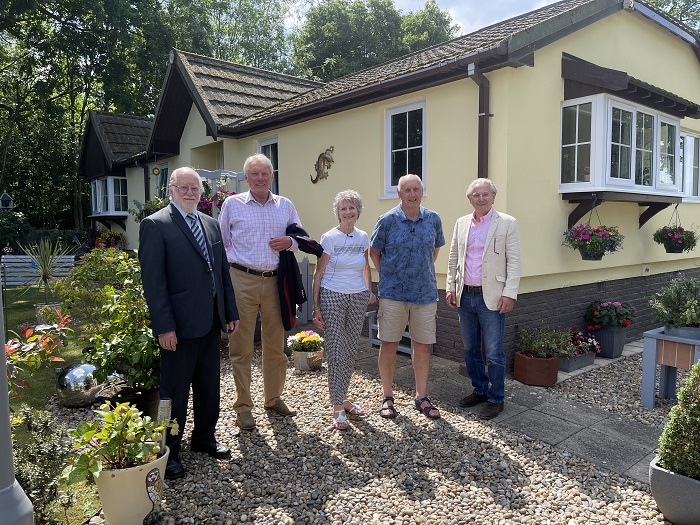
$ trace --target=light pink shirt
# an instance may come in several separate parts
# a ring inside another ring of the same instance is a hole
[[[267,201],[263,205],[256,201],[249,191],[228,197],[223,203],[219,220],[224,245],[228,261],[261,271],[277,269],[279,264],[279,253],[270,248],[268,243],[271,238],[286,235],[286,227],[293,223],[301,225],[300,219],[292,202],[287,198],[270,193]],[[299,249],[294,241],[291,250]]]
[[[465,261],[464,284],[470,286],[482,286],[482,260],[488,231],[493,213],[493,208],[491,208],[488,213],[478,219],[473,214],[470,226],[468,236]]]

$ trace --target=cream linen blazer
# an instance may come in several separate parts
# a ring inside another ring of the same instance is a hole
[[[487,234],[482,260],[482,286],[484,302],[489,310],[496,310],[498,301],[502,295],[516,300],[522,270],[519,232],[516,219],[511,216],[499,213],[494,210]],[[457,307],[460,303],[464,284],[465,261],[468,236],[473,214],[469,214],[458,219],[455,225],[451,243],[448,264],[446,290],[457,294]]]

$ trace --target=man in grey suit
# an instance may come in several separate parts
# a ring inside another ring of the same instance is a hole
[[[474,391],[459,402],[461,407],[472,407],[482,403],[486,403],[480,414],[482,419],[491,419],[497,417],[504,407],[505,354],[503,345],[505,328],[505,314],[513,309],[516,301],[521,273],[521,252],[517,219],[492,209],[497,191],[494,183],[490,179],[480,178],[472,182],[467,191],[467,197],[475,211],[457,220],[452,238],[447,273],[446,300],[450,307],[458,307],[461,333],[464,347],[466,366]],[[482,337],[486,363],[482,354]]]
[[[230,458],[230,448],[216,441],[214,434],[220,408],[220,364],[219,350],[222,330],[232,333],[238,329],[239,318],[218,222],[196,210],[203,188],[201,179],[192,168],[182,167],[172,172],[169,185],[171,204],[146,218],[140,223],[139,250],[143,287],[151,318],[151,327],[161,346],[160,379],[160,397],[172,400],[171,418],[176,418],[182,432],[167,437],[170,454],[165,474],[166,479],[176,479],[185,476],[185,470],[180,461],[181,436],[185,426],[189,391],[192,384],[194,424],[190,444],[191,451],[205,453],[218,459]]]

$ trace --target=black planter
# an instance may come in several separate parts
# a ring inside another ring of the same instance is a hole
[[[611,359],[620,357],[623,352],[626,336],[626,329],[618,325],[609,325],[592,332],[599,344],[601,349],[598,355],[599,357]]]
[[[582,260],[597,261],[601,261],[604,254],[602,253],[597,254],[588,252],[585,247],[584,249],[582,246],[579,250],[580,254],[581,254]]]
[[[664,243],[664,245],[666,253],[682,253],[683,249],[683,247],[681,244],[670,242],[666,243]]]

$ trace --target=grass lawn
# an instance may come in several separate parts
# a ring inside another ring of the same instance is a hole
[[[61,368],[69,364],[82,361],[82,348],[88,344],[82,337],[78,326],[68,336],[66,345],[57,349],[56,354],[63,358],[65,362],[48,363],[29,377],[22,377],[30,383],[29,388],[23,391],[21,397],[10,400],[10,409],[17,412],[23,403],[35,409],[44,409],[46,403],[56,391],[56,367]],[[3,306],[3,320],[5,328],[5,342],[15,336],[14,332],[19,333],[21,325],[25,323],[36,323],[35,303],[44,301],[43,293],[38,287],[9,287],[4,289]],[[53,517],[61,524],[82,524],[98,510],[100,506],[94,486],[77,485],[73,488],[75,500],[66,510],[57,503]],[[27,441],[28,435],[24,427],[17,427],[14,437],[15,443],[21,444]]]

